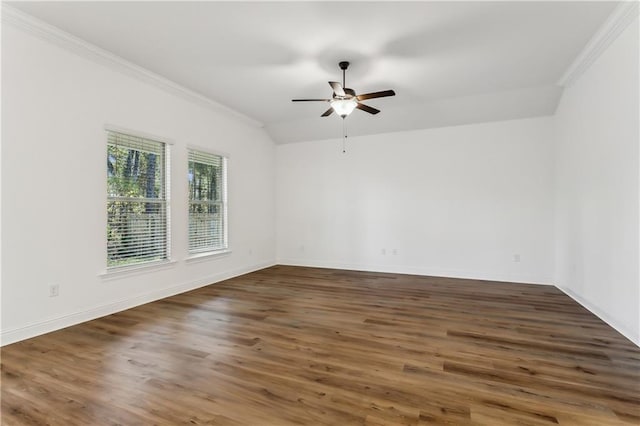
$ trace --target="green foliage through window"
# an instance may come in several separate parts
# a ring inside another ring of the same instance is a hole
[[[108,215],[107,228],[107,266],[111,267],[143,263],[167,258],[167,213],[165,179],[165,144],[144,138],[108,131],[107,168],[108,197],[107,210]]]
[[[189,253],[196,253],[227,249],[226,214],[226,159],[221,156],[198,151],[190,150],[188,166],[189,198]]]

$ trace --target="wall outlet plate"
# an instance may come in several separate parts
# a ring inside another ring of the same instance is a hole
[[[49,287],[49,297],[57,297],[59,294],[59,285],[57,284],[50,284]]]

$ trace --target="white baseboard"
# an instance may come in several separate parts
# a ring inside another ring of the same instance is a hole
[[[81,311],[42,321],[14,329],[4,330],[0,333],[0,346],[6,345],[88,321],[158,300],[199,288],[241,275],[275,265],[274,261],[269,261],[211,275],[196,280],[149,292],[129,298],[94,307]]]
[[[557,286],[557,288],[563,292],[568,296],[588,310],[617,331],[637,346],[640,347],[640,336],[637,332],[635,333],[628,329],[625,325],[621,324],[604,311],[592,303],[583,298],[576,293],[569,289]]]
[[[467,271],[436,269],[419,267],[386,265],[354,264],[326,261],[294,259],[290,258],[288,259],[279,259],[277,264],[282,265],[311,267],[373,272],[390,273],[452,278],[468,279],[489,281],[506,282],[512,282],[525,284],[548,285],[554,285],[550,282],[547,282],[537,279],[531,277],[516,275],[509,276],[480,271]]]

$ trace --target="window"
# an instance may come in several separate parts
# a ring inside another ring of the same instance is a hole
[[[194,254],[228,249],[227,239],[226,194],[226,167],[227,159],[222,156],[194,150],[188,151],[189,213],[189,253]]]
[[[168,160],[165,143],[113,131],[108,131],[107,170],[108,181],[107,257],[107,267],[115,267],[139,264],[168,259],[168,193],[166,183]]]

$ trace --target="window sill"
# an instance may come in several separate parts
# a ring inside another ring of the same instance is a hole
[[[141,274],[171,268],[177,263],[175,260],[164,260],[140,265],[126,266],[110,268],[97,275],[104,280],[118,279],[123,277]]]
[[[225,250],[221,250],[192,254],[184,260],[188,263],[192,263],[196,262],[209,260],[217,258],[224,257],[232,253],[232,251],[228,249],[223,249]]]

